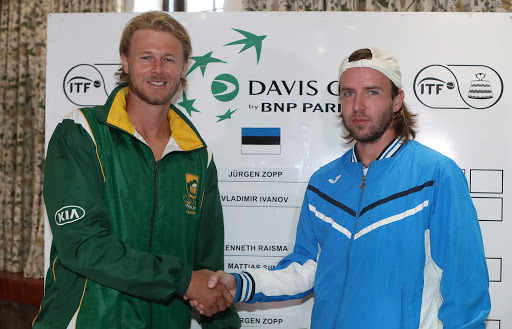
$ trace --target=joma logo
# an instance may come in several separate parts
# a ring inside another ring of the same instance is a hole
[[[85,215],[85,210],[82,208],[78,206],[67,206],[62,208],[55,213],[55,221],[57,225],[62,225],[70,223],[78,220],[84,217]]]

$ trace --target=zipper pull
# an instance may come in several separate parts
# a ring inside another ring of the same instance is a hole
[[[362,178],[362,182],[360,184],[360,188],[363,189],[365,188],[366,184],[365,185],[366,175],[363,175]]]

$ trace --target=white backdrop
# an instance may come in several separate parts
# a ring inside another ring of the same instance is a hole
[[[486,328],[508,328],[512,326],[512,293],[511,242],[507,237],[512,224],[506,201],[511,182],[509,177],[512,155],[510,130],[512,99],[506,88],[512,76],[509,60],[511,50],[512,16],[508,14],[388,13],[244,13],[177,13],[173,15],[188,29],[192,39],[194,59],[190,59],[189,89],[175,100],[176,106],[189,116],[213,151],[218,170],[226,226],[225,269],[234,272],[257,266],[272,267],[292,249],[301,201],[310,175],[322,165],[339,156],[350,147],[343,143],[337,115],[339,107],[336,95],[338,66],[344,56],[356,49],[373,46],[389,50],[399,60],[404,78],[406,101],[420,116],[420,130],[417,140],[453,158],[465,172],[479,216],[489,266],[492,309]],[[123,27],[134,14],[51,14],[48,23],[48,41],[46,141],[65,114],[77,107],[102,104],[115,85],[113,74],[119,67],[118,46]],[[237,306],[245,327],[266,328],[309,328],[312,297],[300,301]],[[241,128],[276,128],[269,131],[281,141],[276,145],[255,149],[241,141],[247,131]],[[481,93],[474,93],[476,84],[483,85]],[[47,244],[52,239],[47,228]]]

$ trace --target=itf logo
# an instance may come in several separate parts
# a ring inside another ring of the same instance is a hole
[[[80,106],[92,106],[104,104],[108,95],[103,76],[95,66],[88,64],[79,64],[70,69],[65,76],[63,82],[63,89],[66,96],[73,104]]]
[[[500,99],[503,93],[503,82],[501,77],[495,70],[490,67],[482,65],[441,65],[435,64],[426,67],[419,71],[415,78],[413,89],[418,100],[424,105],[431,108],[440,109],[486,109],[495,105]]]

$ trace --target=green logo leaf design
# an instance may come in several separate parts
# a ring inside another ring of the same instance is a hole
[[[226,62],[216,58],[211,57],[213,51],[210,52],[202,56],[198,56],[190,57],[191,59],[195,61],[187,73],[187,76],[196,69],[200,68],[202,74],[204,78],[204,76],[207,65],[211,63],[226,63]]]
[[[223,121],[227,119],[231,119],[232,114],[238,110],[236,109],[233,111],[232,112],[229,108],[228,110],[225,114],[216,116],[220,119],[217,120],[217,122]]]
[[[262,42],[266,37],[268,35],[261,35],[259,36],[243,30],[237,29],[232,29],[245,36],[245,39],[238,40],[227,44],[224,46],[242,44],[245,46],[240,50],[239,54],[240,53],[252,47],[254,47],[256,52],[257,58],[257,64],[259,64],[259,61],[261,53],[262,46]]]

